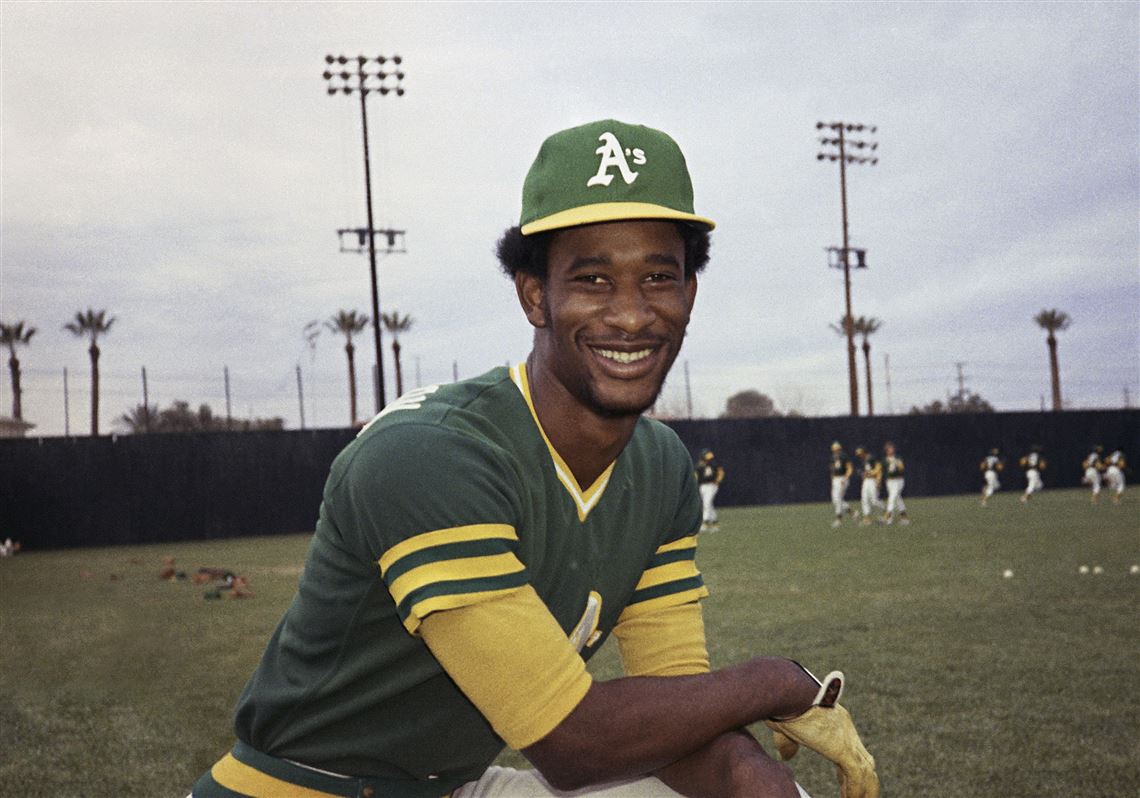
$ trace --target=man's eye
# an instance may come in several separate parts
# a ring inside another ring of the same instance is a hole
[[[605,278],[597,274],[583,274],[575,277],[573,281],[580,283],[591,285],[600,285],[605,282]]]
[[[673,282],[677,280],[677,276],[671,273],[663,272],[655,273],[648,276],[648,281],[657,283],[662,282]]]

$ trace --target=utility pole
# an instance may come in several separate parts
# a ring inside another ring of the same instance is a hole
[[[963,373],[963,369],[966,363],[960,361],[954,363],[957,371],[958,393],[959,397],[964,397],[965,393],[965,378]]]
[[[893,403],[891,395],[891,385],[889,365],[889,354],[884,352],[885,382],[887,396],[888,414],[893,415]]]
[[[817,122],[816,130],[830,130],[833,135],[819,138],[819,142],[823,147],[834,146],[837,150],[817,153],[817,160],[838,161],[840,169],[842,232],[842,248],[828,248],[838,255],[838,263],[831,264],[844,270],[845,309],[844,326],[847,340],[850,411],[851,416],[858,416],[858,395],[850,278],[850,268],[866,268],[865,249],[851,250],[849,243],[846,179],[846,164],[877,164],[878,160],[875,154],[879,143],[861,139],[847,139],[847,133],[874,134],[877,130],[876,126],[838,121],[830,122]],[[870,155],[848,155],[848,148],[873,153]],[[852,255],[856,256],[856,262],[852,265]]]
[[[69,416],[69,399],[68,376],[68,371],[66,367],[64,367],[63,371],[64,393],[65,437],[70,437]]]
[[[371,93],[403,95],[402,81],[405,75],[401,68],[402,59],[399,55],[388,57],[383,55],[372,58],[361,55],[353,58],[342,55],[326,55],[325,62],[329,67],[322,75],[329,84],[327,90],[330,96],[339,92],[346,95],[359,94],[360,100],[364,156],[367,221],[366,230],[370,267],[372,311],[376,364],[376,412],[382,410],[386,404],[384,387],[380,308],[377,275],[375,236],[376,232],[374,224],[366,98]],[[368,71],[367,65],[374,61],[378,66],[377,71]],[[333,63],[341,65],[342,71],[335,73],[331,71]],[[347,70],[347,66],[352,61],[356,66],[354,73]],[[390,72],[384,69],[389,62],[395,67]],[[333,81],[338,78],[343,82],[339,84]]]
[[[224,384],[226,408],[226,427],[227,431],[232,431],[231,399],[230,380],[228,366],[224,366]]]
[[[1124,399],[1124,409],[1131,409],[1130,400],[1130,395],[1129,388],[1126,384],[1123,389]]]
[[[303,394],[301,366],[297,363],[296,368],[296,377],[300,417],[300,426],[301,430],[305,430],[305,420]]]
[[[150,421],[149,408],[148,387],[146,369],[143,365],[142,370],[143,406],[143,410],[144,432],[150,433]]]

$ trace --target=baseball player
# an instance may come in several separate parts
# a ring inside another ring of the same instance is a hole
[[[689,453],[670,428],[642,416],[653,403],[681,346],[708,251],[710,220],[695,214],[686,162],[674,140],[652,128],[605,120],[558,132],[545,140],[524,182],[520,225],[505,232],[497,250],[534,335],[527,360],[465,381],[411,391],[379,413],[337,457],[331,469],[298,591],[237,703],[234,748],[195,783],[194,798],[265,796],[392,798],[589,795],[609,797],[721,794],[790,798],[805,795],[786,766],[769,757],[745,727],[762,719],[774,729],[780,751],[806,745],[836,763],[847,798],[875,798],[880,794],[873,761],[837,697],[843,676],[836,671],[819,681],[792,660],[764,656],[710,672],[701,608],[707,590],[694,560],[702,510]],[[584,666],[612,632],[628,677],[598,682]],[[506,744],[520,751],[536,769],[518,770],[491,766]]]
[[[986,506],[990,497],[1001,487],[998,475],[1004,468],[1004,462],[1000,455],[999,448],[992,448],[987,456],[980,462],[979,467],[984,477],[984,484],[981,495],[981,506]]]
[[[1105,466],[1102,460],[1103,446],[1097,445],[1082,462],[1083,474],[1082,483],[1091,486],[1091,503],[1098,503],[1102,483],[1102,476]]]
[[[905,482],[904,475],[904,460],[898,455],[894,443],[889,441],[884,444],[885,463],[884,467],[888,497],[886,509],[883,519],[886,524],[891,524],[897,517],[901,525],[908,525],[910,522],[902,495]]]
[[[724,469],[716,463],[713,451],[708,448],[701,450],[695,472],[702,505],[702,518],[701,531],[715,532],[720,530],[714,503],[715,497],[725,474]]]
[[[860,474],[862,478],[861,487],[861,525],[869,525],[875,508],[882,508],[883,504],[879,499],[879,492],[882,475],[882,464],[865,448],[860,446],[855,449],[855,456],[859,461]]]
[[[1019,458],[1019,465],[1025,470],[1026,482],[1026,487],[1020,499],[1021,503],[1027,503],[1031,498],[1033,494],[1043,489],[1044,485],[1040,473],[1046,468],[1046,459],[1042,456],[1040,445],[1034,445],[1029,453]]]
[[[837,440],[831,444],[830,451],[829,473],[831,480],[831,498],[835,514],[835,518],[832,523],[833,528],[839,527],[845,514],[850,514],[851,510],[845,499],[845,495],[850,478],[853,472],[853,464],[844,452],[841,444]]]
[[[1104,461],[1105,468],[1104,477],[1107,488],[1113,492],[1112,501],[1116,504],[1120,504],[1125,487],[1125,481],[1124,470],[1127,466],[1125,457],[1122,450],[1116,449]]]

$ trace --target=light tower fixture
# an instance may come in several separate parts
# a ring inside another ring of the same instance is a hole
[[[858,393],[850,279],[851,268],[866,268],[866,249],[853,250],[849,243],[846,180],[846,168],[848,164],[876,165],[878,161],[878,142],[867,138],[877,132],[877,126],[839,121],[816,123],[816,130],[823,132],[818,140],[822,149],[816,156],[819,161],[839,162],[840,176],[842,228],[842,248],[829,247],[829,265],[843,269],[845,297],[845,327],[847,340],[850,411],[851,416],[858,416]]]
[[[405,92],[402,84],[405,76],[402,66],[402,59],[399,55],[370,57],[362,56],[330,55],[325,56],[326,69],[323,73],[329,95],[343,94],[360,96],[367,213],[367,226],[350,232],[361,231],[367,239],[367,250],[369,254],[372,298],[372,316],[376,363],[376,378],[375,395],[377,413],[386,406],[382,354],[381,328],[376,259],[376,234],[387,232],[375,229],[373,209],[366,98],[371,94],[403,96]],[[389,246],[388,251],[403,251]],[[347,231],[338,230],[339,236]]]

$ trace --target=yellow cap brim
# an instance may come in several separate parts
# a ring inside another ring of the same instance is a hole
[[[520,229],[523,235],[601,222],[647,219],[658,219],[694,222],[707,226],[710,230],[715,228],[715,223],[710,219],[663,206],[649,203],[629,202],[607,202],[587,205],[561,211],[525,224]]]

